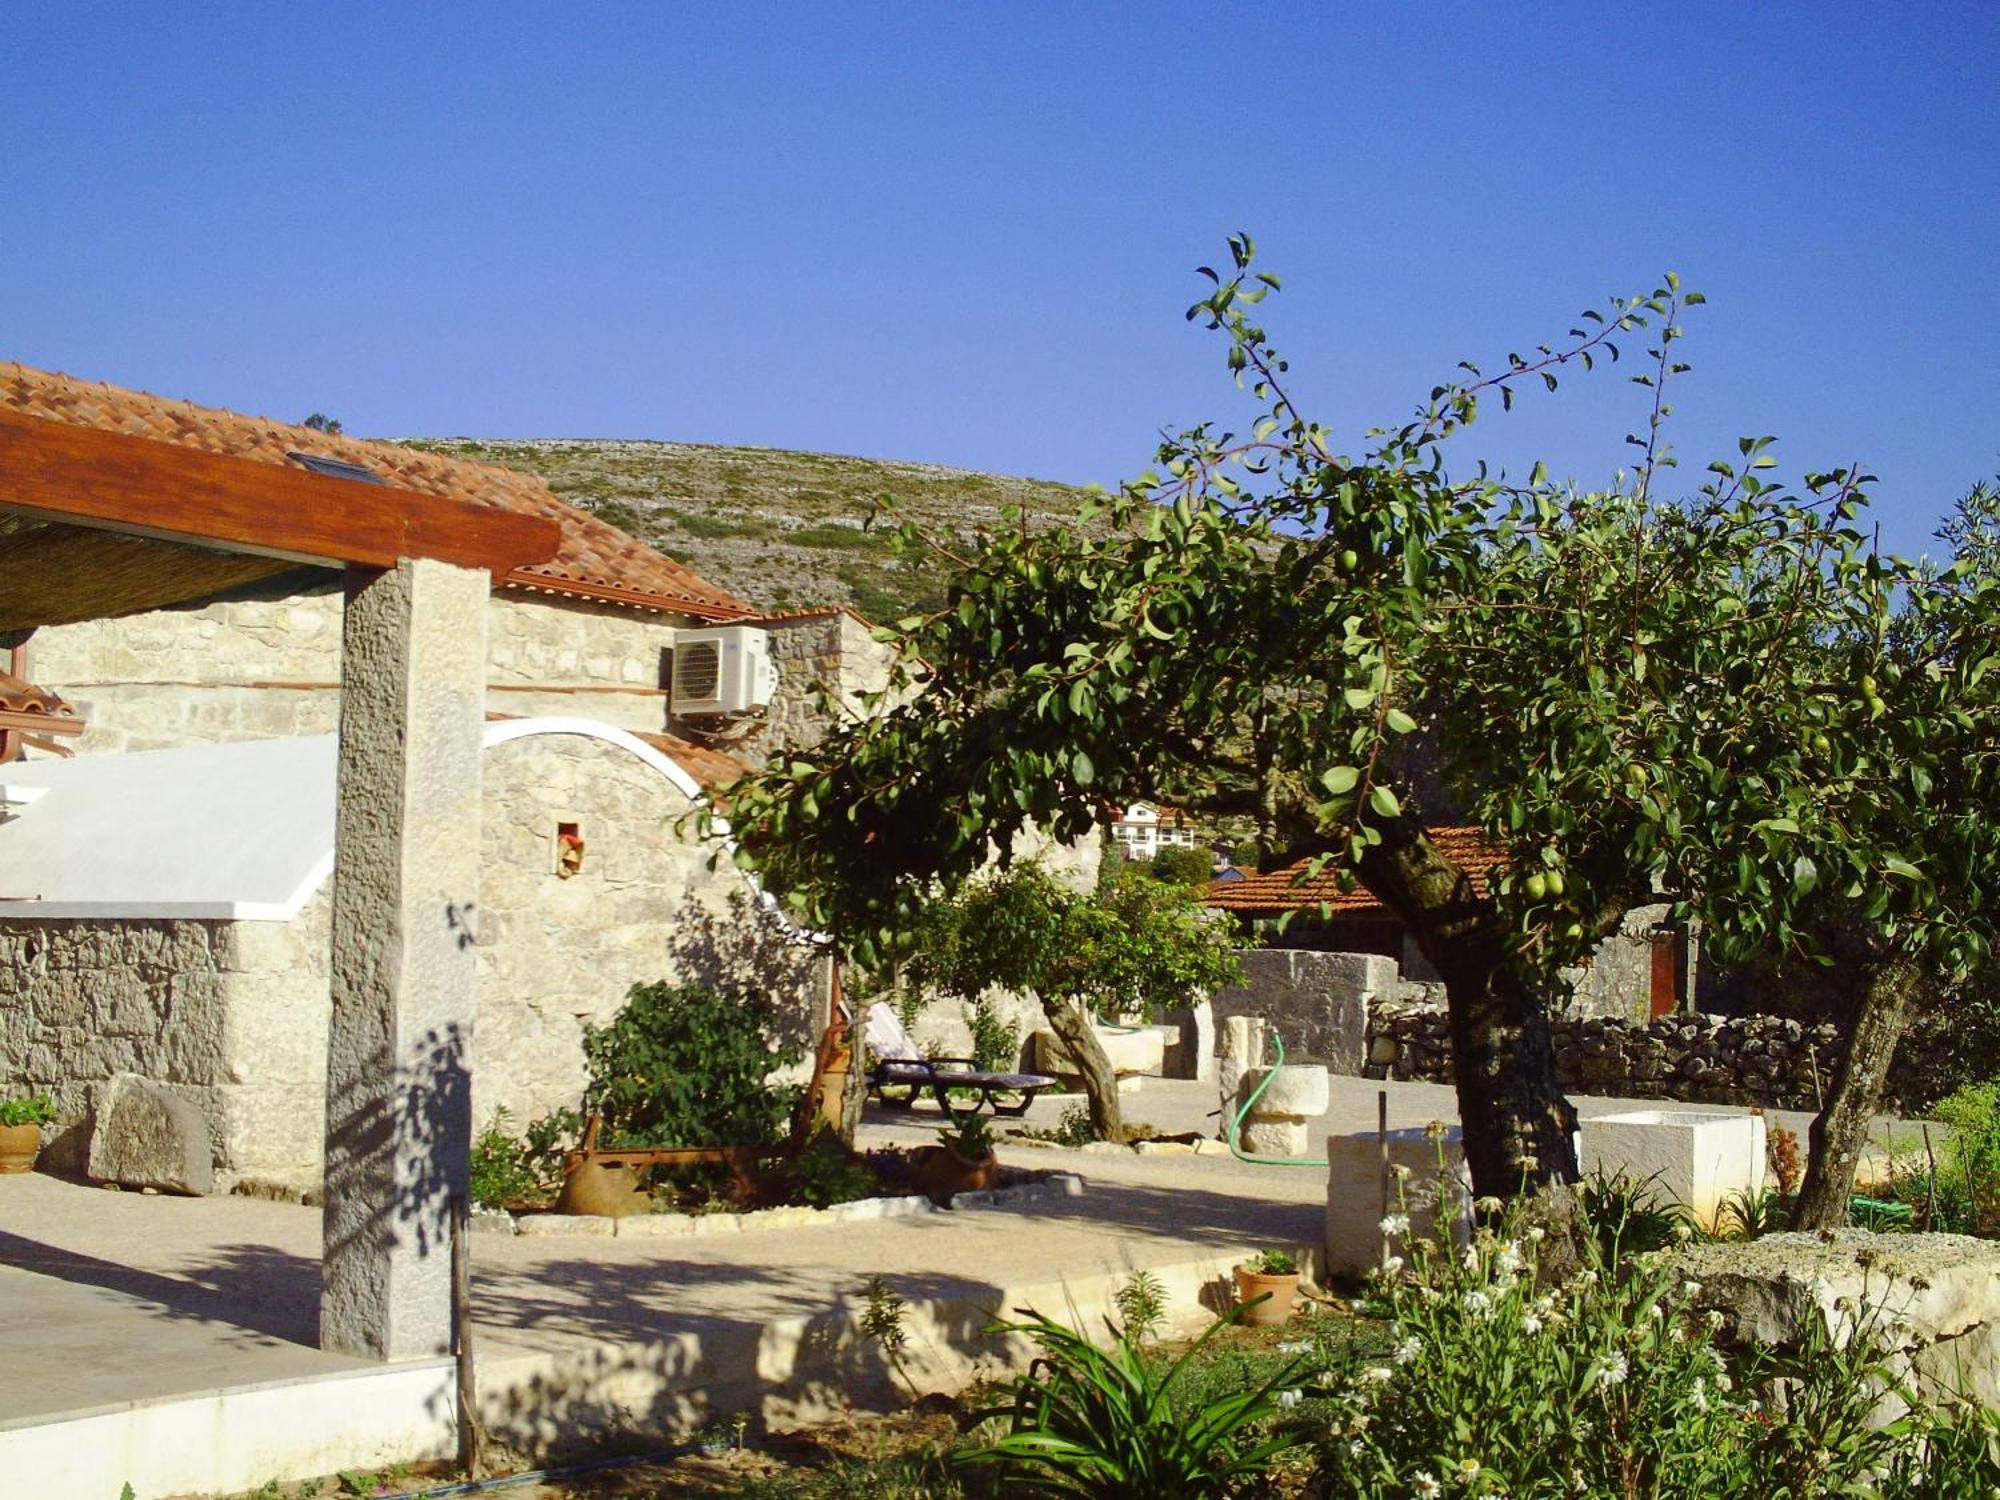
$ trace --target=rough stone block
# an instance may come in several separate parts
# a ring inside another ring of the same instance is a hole
[[[1751,1242],[1692,1245],[1676,1253],[1676,1265],[1701,1288],[1698,1301],[1725,1312],[1733,1338],[1769,1347],[1796,1343],[1807,1318],[1819,1317],[1838,1335],[1851,1326],[1857,1307],[1887,1347],[1892,1368],[1928,1381],[1930,1393],[1962,1392],[1989,1406],[2000,1400],[2000,1245],[1964,1236],[1924,1234],[1877,1235],[1846,1228],[1830,1233],[1778,1233]],[[1899,1414],[1900,1404],[1887,1396],[1877,1414],[1888,1420]]]
[[[1252,1155],[1280,1157],[1297,1157],[1305,1155],[1309,1147],[1308,1128],[1303,1120],[1294,1118],[1256,1118],[1243,1127],[1242,1141],[1245,1152]]]
[[[213,1191],[214,1177],[208,1124],[200,1109],[147,1079],[128,1073],[115,1074],[99,1091],[88,1155],[88,1174],[94,1179],[130,1187],[148,1187],[176,1193],[199,1195]]]
[[[1257,1100],[1251,1118],[1284,1117],[1302,1119],[1326,1114],[1330,1103],[1330,1086],[1328,1068],[1315,1064],[1289,1064],[1281,1068],[1257,1071],[1245,1076],[1245,1097],[1268,1077],[1269,1081]]]
[[[1716,1228],[1729,1198],[1743,1194],[1758,1195],[1763,1191],[1766,1157],[1765,1122],[1761,1116],[1674,1110],[1646,1110],[1584,1120],[1581,1131],[1580,1167],[1585,1175],[1623,1176],[1684,1207],[1708,1228]]]
[[[1465,1239],[1470,1233],[1472,1191],[1469,1171],[1464,1160],[1461,1129],[1453,1125],[1444,1132],[1442,1175],[1438,1141],[1425,1129],[1402,1129],[1387,1133],[1390,1180],[1388,1202],[1391,1215],[1408,1214],[1412,1234]],[[1328,1267],[1333,1270],[1360,1271],[1378,1264],[1383,1250],[1383,1167],[1381,1142],[1375,1133],[1359,1133],[1328,1138],[1329,1184],[1326,1224]],[[1399,1252],[1406,1236],[1395,1236],[1390,1248]]]
[[[610,1217],[597,1215],[523,1214],[516,1219],[517,1233],[527,1237],[595,1236],[610,1237],[617,1233],[618,1220]]]
[[[692,1216],[678,1213],[651,1213],[627,1216],[613,1221],[616,1227],[615,1232],[618,1237],[674,1238],[691,1237],[695,1232],[694,1226],[696,1221]]]
[[[1165,1053],[1164,1040],[1158,1028],[1150,1026],[1117,1026],[1099,1024],[1095,1030],[1116,1074],[1123,1078],[1129,1075],[1159,1075]],[[1050,1029],[1035,1032],[1036,1053],[1040,1071],[1059,1076],[1074,1076],[1076,1072],[1058,1036]]]

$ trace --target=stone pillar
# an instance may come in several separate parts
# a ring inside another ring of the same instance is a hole
[[[466,1192],[471,1125],[470,1070],[474,1006],[487,573],[427,560],[405,560],[391,570],[349,569],[344,624],[332,932],[320,1342],[328,1350],[390,1361],[450,1352],[450,1220],[453,1198]]]

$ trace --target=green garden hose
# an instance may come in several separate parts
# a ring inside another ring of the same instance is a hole
[[[1238,1111],[1226,1133],[1226,1142],[1233,1156],[1242,1161],[1254,1164],[1302,1167],[1327,1167],[1331,1164],[1327,1158],[1300,1158],[1260,1156],[1241,1151],[1239,1144],[1242,1123],[1275,1076],[1276,1072],[1284,1066],[1285,1052],[1280,1035],[1273,1029],[1270,1034],[1277,1055],[1275,1064],[1269,1069]]]

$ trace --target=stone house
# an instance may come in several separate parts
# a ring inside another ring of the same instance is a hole
[[[344,590],[337,572],[249,554],[228,558],[231,587],[192,602],[165,586],[158,607],[113,619],[47,624],[9,647],[8,714],[64,709],[63,741],[9,730],[0,805],[0,1087],[50,1088],[61,1108],[50,1164],[80,1166],[93,1099],[115,1073],[144,1077],[196,1106],[207,1125],[217,1187],[309,1193],[320,1169],[328,994],[326,941]],[[886,663],[863,622],[840,610],[766,618],[687,568],[559,499],[539,480],[502,469],[0,365],[0,410],[551,519],[562,535],[555,558],[496,576],[485,614],[488,725],[482,771],[483,839],[479,910],[452,914],[477,952],[480,989],[473,1086],[479,1118],[504,1105],[520,1122],[577,1096],[581,1026],[614,1014],[632,982],[677,975],[751,977],[810,993],[812,964],[757,907],[747,882],[684,824],[702,796],[783,744],[819,736],[818,683],[850,702],[886,680]],[[720,628],[759,646],[776,671],[767,703],[747,713],[676,713],[674,660],[682,635]]]

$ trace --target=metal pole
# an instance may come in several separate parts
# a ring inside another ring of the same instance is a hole
[[[468,1479],[476,1480],[482,1477],[481,1441],[477,1413],[469,1286],[469,1199],[461,1195],[453,1201],[451,1222],[452,1316],[456,1362],[459,1450],[460,1463]]]
[[[1381,1219],[1387,1220],[1391,1213],[1391,1174],[1388,1135],[1388,1091],[1378,1089],[1378,1143],[1380,1170]],[[1388,1232],[1382,1231],[1380,1260],[1385,1265],[1390,1252]]]

